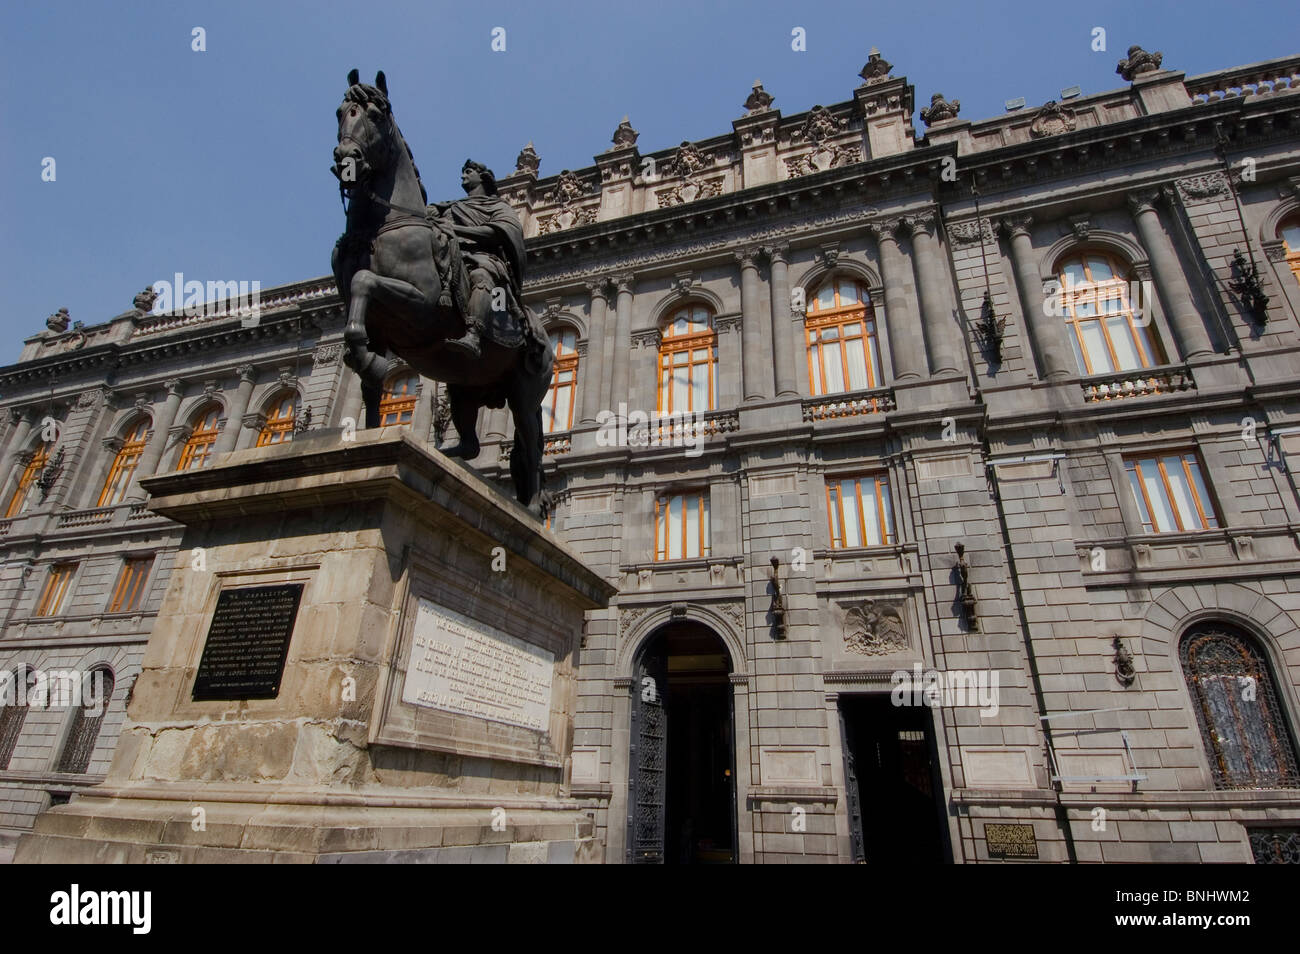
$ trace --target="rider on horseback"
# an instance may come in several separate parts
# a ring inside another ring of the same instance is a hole
[[[513,208],[498,195],[495,177],[488,167],[468,159],[462,168],[462,186],[468,195],[465,199],[435,204],[429,210],[432,223],[445,229],[449,227],[457,239],[468,273],[470,288],[464,313],[466,332],[462,338],[447,340],[446,345],[461,354],[477,360],[481,354],[481,338],[484,334],[508,346],[516,345],[527,334],[528,316],[522,302],[522,281],[525,256],[522,226]]]

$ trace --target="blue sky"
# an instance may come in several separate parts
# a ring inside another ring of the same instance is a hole
[[[873,44],[915,88],[918,108],[936,91],[961,100],[963,119],[999,115],[1006,99],[1022,96],[1034,107],[1076,83],[1087,94],[1121,86],[1114,66],[1131,42],[1165,52],[1165,65],[1190,75],[1295,53],[1300,24],[1295,2],[1093,2],[1067,6],[1049,2],[678,2],[458,3],[255,0],[106,3],[50,1],[6,6],[0,38],[0,182],[0,253],[4,293],[0,313],[0,363],[16,360],[23,338],[43,329],[45,317],[61,306],[90,325],[127,310],[136,291],[179,270],[196,280],[258,280],[263,288],[328,273],[330,250],[343,225],[336,184],[328,170],[346,72],[355,65],[366,79],[385,69],[396,114],[432,199],[458,197],[460,164],[470,155],[506,175],[523,143],[534,140],[545,175],[590,164],[628,113],[646,152],[726,132],[757,77],[786,114],[849,98]],[[506,28],[506,52],[491,51],[492,29]],[[1092,29],[1107,30],[1106,52],[1091,50]],[[807,52],[790,49],[794,27],[806,30]],[[191,50],[192,28],[206,30],[206,52]],[[40,179],[45,156],[56,161],[56,181]]]

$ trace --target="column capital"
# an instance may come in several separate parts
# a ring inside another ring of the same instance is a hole
[[[1003,217],[998,224],[999,228],[1007,237],[1012,238],[1022,234],[1028,236],[1034,221],[1033,216],[1029,214],[1022,214]]]
[[[635,277],[633,273],[629,272],[614,276],[612,280],[619,294],[632,293],[635,286]]]
[[[913,235],[922,234],[933,237],[937,231],[937,215],[932,211],[926,211],[906,216],[902,219],[902,226]]]
[[[764,245],[762,251],[772,264],[779,263],[788,264],[788,259],[790,251],[790,245],[787,243]]]
[[[260,413],[254,412],[243,414],[241,421],[241,426],[260,431],[265,423],[265,416]]]
[[[751,268],[757,268],[756,261],[762,251],[761,247],[751,247],[733,250],[733,258],[741,265],[742,269]]]
[[[237,369],[237,373],[238,377],[241,382],[254,383],[256,376],[256,369],[254,365],[250,364],[242,364]]]
[[[1127,204],[1132,214],[1136,215],[1149,211],[1155,211],[1161,196],[1161,190],[1157,188],[1149,188],[1129,192],[1126,197]]]
[[[169,398],[174,396],[179,398],[182,387],[182,381],[178,378],[173,378],[163,381],[163,387]]]
[[[608,288],[612,284],[612,280],[610,276],[598,276],[598,277],[585,281],[584,286],[592,298],[608,299]]]
[[[887,218],[883,219],[873,219],[864,226],[867,233],[877,240],[886,238],[896,241],[902,223],[900,218]]]

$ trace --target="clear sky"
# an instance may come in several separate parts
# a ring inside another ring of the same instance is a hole
[[[1295,53],[1300,45],[1300,9],[1294,0],[1022,2],[797,2],[687,0],[445,3],[434,0],[303,0],[6,1],[0,24],[0,269],[0,363],[16,360],[23,338],[43,329],[46,316],[66,306],[74,319],[94,325],[130,308],[135,292],[180,270],[189,280],[260,281],[263,287],[328,274],[330,252],[343,224],[336,182],[328,170],[337,129],[334,116],[352,66],[368,81],[383,68],[399,123],[414,153],[431,199],[459,197],[459,167],[469,155],[508,175],[521,146],[533,139],[545,175],[590,164],[628,113],[646,152],[727,132],[757,77],[786,114],[849,99],[873,44],[915,88],[918,109],[936,90],[961,101],[963,119],[1000,115],[1007,99],[1024,96],[1031,108],[1078,84],[1086,94],[1123,86],[1114,66],[1132,42],[1165,53],[1165,66],[1191,75]],[[1092,51],[1094,26],[1106,29],[1106,52]],[[492,51],[493,28],[505,28],[505,52]],[[806,52],[791,49],[795,27],[806,30]],[[54,158],[55,182],[41,181],[44,158]],[[194,27],[205,30],[206,51],[192,50]]]

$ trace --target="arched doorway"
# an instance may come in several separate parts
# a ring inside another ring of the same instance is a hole
[[[629,760],[628,862],[636,863],[730,863],[737,859],[734,717],[730,679],[731,660],[722,641],[710,628],[698,622],[682,620],[664,625],[647,639],[636,662],[633,692]]]

